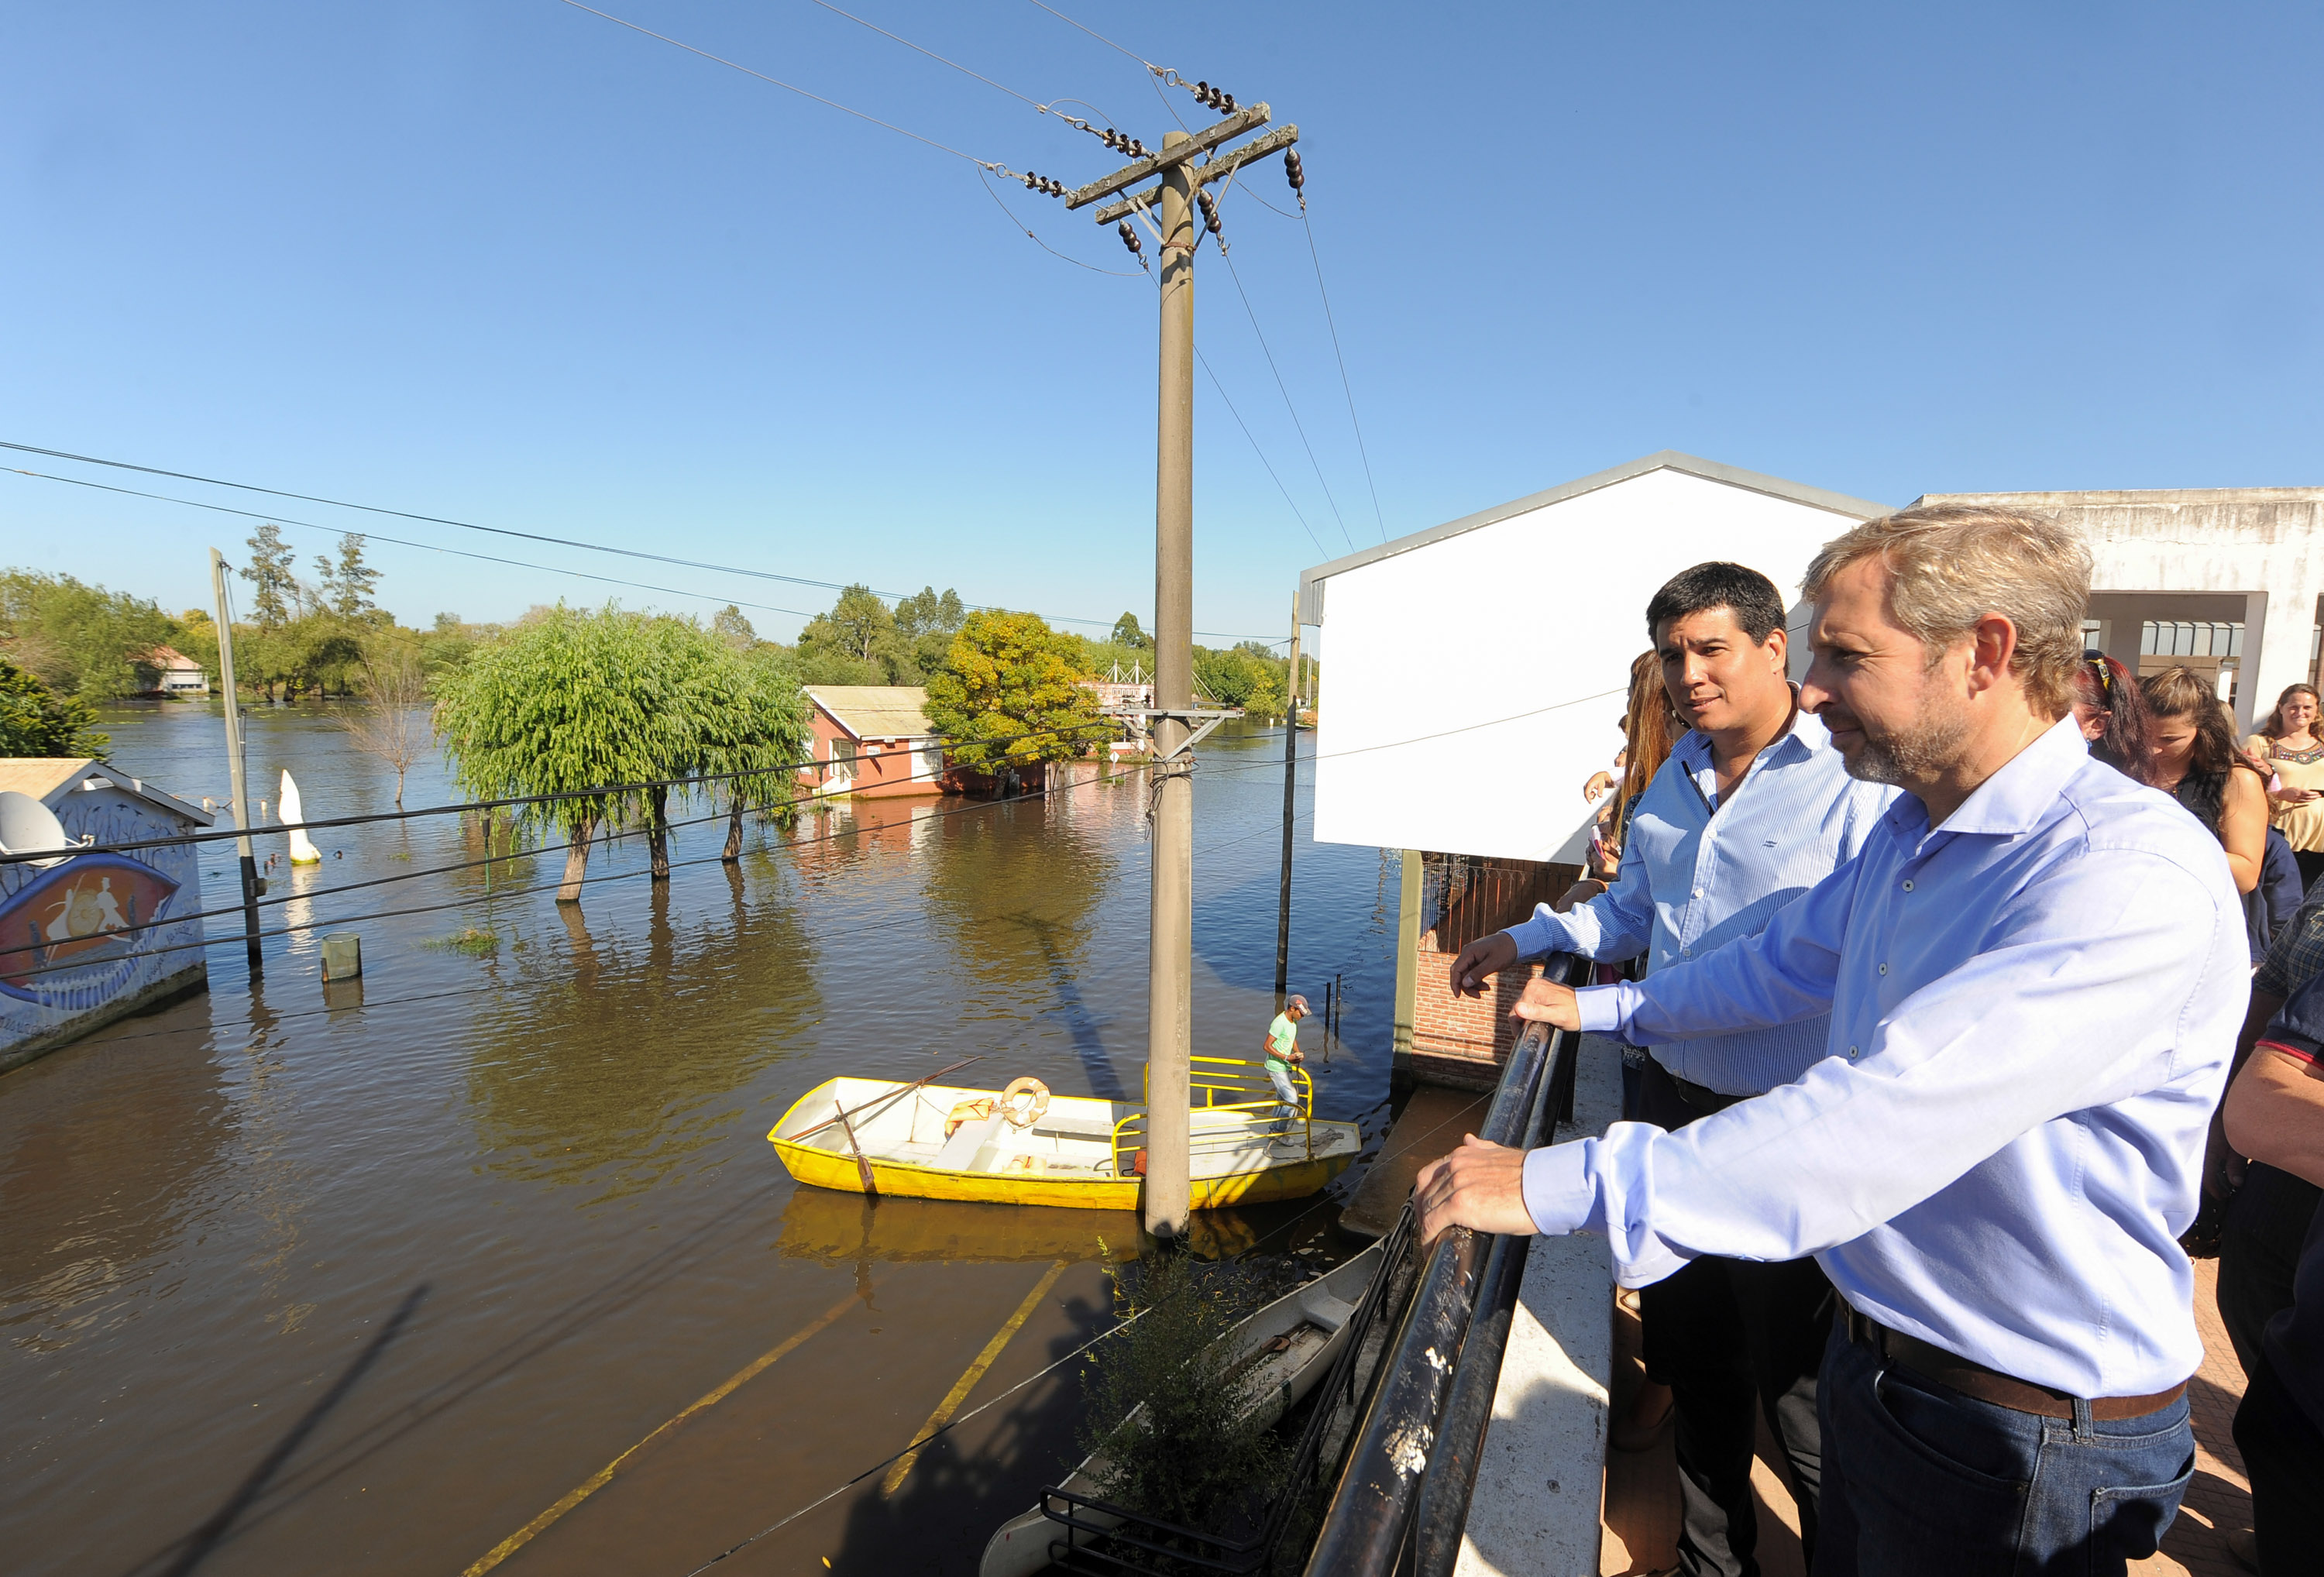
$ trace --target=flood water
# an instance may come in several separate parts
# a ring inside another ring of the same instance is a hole
[[[1135,1095],[1145,1054],[1148,862],[1142,774],[1020,801],[890,800],[751,830],[740,865],[717,863],[724,820],[679,830],[668,883],[648,881],[642,838],[599,845],[578,913],[550,899],[562,853],[444,872],[486,852],[463,817],[423,818],[318,834],[324,863],[292,872],[279,834],[268,927],[342,920],[363,938],[360,985],[321,985],[317,929],[270,940],[255,982],[238,944],[209,948],[210,989],[0,1076],[0,1548],[11,1572],[685,1573],[763,1529],[722,1572],[970,1572],[991,1529],[1056,1480],[1081,1395],[1074,1362],[1011,1393],[1111,1323],[1103,1258],[1137,1252],[1133,1215],[857,1197],[794,1185],[762,1136],[796,1097],[835,1074],[910,1078],[981,1053],[954,1081],[994,1087],[1029,1073],[1060,1092]],[[1283,736],[1259,731],[1206,742],[1196,779],[1195,1051],[1251,1056],[1272,1010]],[[1325,979],[1345,977],[1345,1039],[1323,1050],[1318,1018],[1303,1028],[1321,1113],[1379,1130],[1386,1120],[1397,869],[1376,851],[1309,844],[1303,768],[1291,951],[1293,986],[1321,1006]],[[252,712],[253,791],[295,773],[309,819],[392,809],[393,778],[313,707]],[[218,708],[175,704],[109,715],[115,763],[183,798],[226,793]],[[1203,1217],[1206,1250],[1330,1260],[1349,1250],[1336,1223],[1333,1196]],[[946,1404],[967,1418],[895,1478],[885,1467]],[[236,900],[231,843],[203,860],[207,908]],[[406,786],[412,808],[458,798],[432,760]],[[444,945],[469,928],[490,935],[491,953]]]

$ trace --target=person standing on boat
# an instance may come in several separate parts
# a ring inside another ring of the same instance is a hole
[[[1649,975],[1758,933],[1775,915],[1854,855],[1895,796],[1892,788],[1852,779],[1820,720],[1803,712],[1788,680],[1784,602],[1771,579],[1741,565],[1712,561],[1682,571],[1655,593],[1645,613],[1660,671],[1653,679],[1689,728],[1646,786],[1630,819],[1614,888],[1562,915],[1543,905],[1527,922],[1471,945],[1452,964],[1452,989],[1474,996],[1488,974],[1557,952],[1612,963],[1647,954]],[[1703,1256],[1639,1293],[1648,1385],[1612,1434],[1617,1449],[1644,1449],[1674,1416],[1682,1495],[1679,1568],[1689,1574],[1747,1577],[1757,1571],[1757,1512],[1750,1480],[1758,1417],[1784,1449],[1797,1489],[1803,1546],[1813,1559],[1821,1468],[1816,1380],[1833,1307],[1832,1287],[1812,1259],[1785,1255],[1770,1263]],[[1766,1029],[1721,1026],[1636,1039],[1649,1049],[1632,1117],[1671,1131],[1799,1076],[1825,1054],[1826,1023],[1816,1019]]]
[[[1297,1024],[1308,1015],[1309,1006],[1303,995],[1289,995],[1282,1010],[1270,1023],[1264,1040],[1264,1069],[1281,1100],[1277,1131],[1287,1133],[1301,1115],[1300,1099],[1289,1072],[1290,1066],[1304,1064],[1304,1056],[1297,1045]]]
[[[1859,853],[1748,939],[1627,983],[1581,991],[1535,980],[1517,1014],[1567,1028],[1662,1039],[1829,1017],[1828,1053],[1791,1083],[1670,1134],[1641,1123],[1526,1153],[1473,1139],[1423,1169],[1416,1185],[1424,1234],[1457,1223],[1496,1233],[1603,1231],[1623,1286],[1656,1283],[1708,1252],[1775,1261],[1814,1253],[1843,1298],[1822,1362],[1820,1577],[2076,1570],[2115,1576],[2154,1552],[2195,1470],[2187,1382],[2205,1358],[2192,1308],[2193,1267],[2177,1240],[2195,1218],[2206,1130],[2222,1091],[2251,986],[2242,908],[2222,845],[2176,802],[2090,759],[2071,712],[2093,563],[2082,534],[2049,519],[1991,505],[1921,507],[1867,522],[1825,545],[1808,570],[1814,661],[1800,689],[1856,777],[1904,788]]]

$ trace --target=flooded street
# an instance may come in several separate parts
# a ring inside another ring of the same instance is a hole
[[[1136,1095],[1144,1056],[1148,872],[1142,774],[1011,803],[894,799],[752,830],[739,867],[717,863],[724,818],[679,830],[671,881],[650,883],[642,837],[598,847],[576,915],[551,901],[557,853],[438,874],[486,851],[461,817],[422,818],[318,834],[320,867],[275,866],[268,927],[350,918],[364,940],[364,979],[324,992],[316,931],[272,939],[255,984],[237,945],[210,948],[211,989],[0,1077],[1,1540],[13,1572],[687,1572],[763,1529],[722,1572],[969,1572],[991,1529],[1056,1479],[1081,1393],[1074,1362],[1010,1395],[1110,1322],[1103,1257],[1137,1251],[1133,1215],[855,1197],[794,1186],[762,1135],[798,1095],[835,1074],[910,1079],[981,1053],[954,1081],[996,1086],[1029,1073],[1061,1093]],[[1271,1012],[1283,739],[1259,731],[1205,745],[1196,797],[1195,1051],[1249,1057]],[[1291,980],[1321,1008],[1324,981],[1343,974],[1351,1040],[1321,1056],[1320,1016],[1304,1031],[1321,1115],[1360,1120],[1373,1138],[1386,1115],[1397,868],[1376,852],[1306,844],[1303,775]],[[253,711],[253,791],[295,772],[312,818],[392,809],[393,779],[314,709]],[[224,797],[226,773],[217,708],[178,705],[109,715],[115,762],[182,798]],[[1329,1197],[1203,1218],[1211,1250],[1339,1258],[1336,1193]],[[208,908],[235,901],[231,843],[203,859]],[[899,1467],[880,1467],[937,1420],[999,1399]],[[434,761],[412,772],[408,807],[456,798]]]

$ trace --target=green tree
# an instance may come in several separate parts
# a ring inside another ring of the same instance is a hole
[[[179,639],[182,628],[153,602],[80,582],[73,576],[11,569],[0,575],[0,638],[8,641],[11,659],[56,693],[99,702],[150,687],[151,666],[143,661],[152,648]]]
[[[320,555],[315,559],[322,592],[322,602],[327,610],[346,620],[355,620],[374,608],[372,591],[382,572],[366,566],[364,558],[364,535],[347,532],[341,537],[337,562]]]
[[[810,709],[788,654],[772,647],[761,647],[732,655],[730,660],[741,678],[731,706],[712,714],[700,769],[707,774],[761,773],[764,775],[726,778],[724,787],[729,808],[728,834],[721,859],[730,863],[741,858],[744,811],[786,812],[794,801],[798,766],[811,754]]]
[[[76,696],[58,696],[32,674],[0,656],[0,756],[39,758],[100,755],[109,747],[109,737],[95,729],[96,716],[90,706]]]
[[[1125,612],[1118,620],[1109,638],[1111,643],[1130,649],[1151,651],[1153,640],[1146,634],[1137,615],[1131,612]]]
[[[927,715],[958,762],[990,774],[1010,766],[1065,760],[1084,753],[1102,736],[1106,721],[1098,715],[1095,693],[1078,682],[1081,644],[1076,638],[1057,632],[1035,614],[982,612],[969,614],[952,643],[945,666],[928,678]]]
[[[948,588],[939,596],[931,586],[925,586],[920,593],[900,599],[892,613],[897,630],[906,640],[916,643],[930,634],[952,635],[958,631],[966,614],[955,590]]]
[[[611,606],[591,613],[560,606],[530,616],[504,637],[480,649],[466,667],[444,680],[434,722],[461,785],[479,798],[558,794],[663,778],[673,754],[673,734],[682,726],[669,706],[650,618]],[[591,840],[602,821],[622,816],[641,802],[637,791],[567,798],[523,807],[524,819],[565,832],[568,853],[558,902],[578,901]]]
[[[1230,650],[1194,649],[1194,678],[1199,687],[1221,706],[1241,708],[1256,715],[1281,716],[1286,703],[1288,662],[1276,657],[1262,642],[1246,641]]]
[[[262,524],[245,542],[252,551],[251,563],[238,573],[254,586],[252,616],[262,628],[272,630],[288,620],[300,597],[300,588],[293,569],[295,551],[281,539],[280,528],[270,522]]]
[[[750,650],[757,642],[756,632],[752,623],[736,604],[730,604],[717,612],[712,622],[712,632],[722,642],[738,652]]]

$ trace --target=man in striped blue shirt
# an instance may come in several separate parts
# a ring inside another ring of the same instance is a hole
[[[1618,878],[1611,890],[1563,915],[1544,905],[1524,924],[1471,945],[1453,965],[1453,989],[1474,995],[1486,974],[1559,951],[1610,963],[1646,954],[1650,971],[1694,958],[1759,932],[1776,913],[1852,857],[1896,791],[1851,779],[1820,720],[1801,709],[1787,679],[1784,606],[1773,582],[1741,565],[1711,562],[1683,571],[1655,595],[1646,613],[1673,706],[1690,725],[1630,816]],[[1750,1481],[1757,1412],[1784,1447],[1797,1488],[1803,1545],[1812,1557],[1821,1466],[1815,1382],[1831,1314],[1831,1287],[1812,1259],[1768,1264],[1705,1256],[1640,1294],[1647,1373],[1671,1386],[1683,1506],[1679,1553],[1682,1571],[1741,1577],[1756,1572],[1757,1510]],[[1825,1054],[1827,1022],[1821,1018],[1766,1028],[1653,1043],[1636,1116],[1668,1130],[1795,1079]]]

